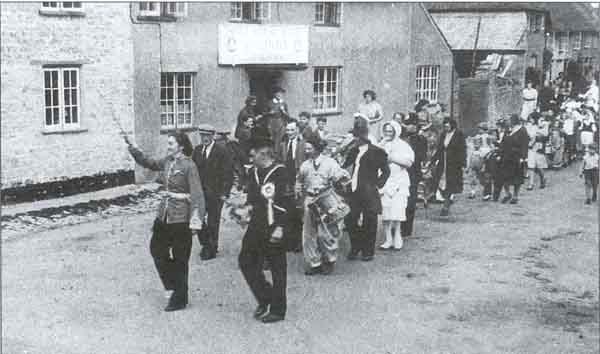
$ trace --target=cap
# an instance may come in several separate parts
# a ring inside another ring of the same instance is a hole
[[[213,134],[217,131],[216,130],[211,124],[206,123],[202,123],[198,125],[198,129],[199,133],[204,134]]]

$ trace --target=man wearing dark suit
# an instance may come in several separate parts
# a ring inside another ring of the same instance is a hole
[[[201,140],[201,145],[197,146],[193,151],[192,158],[198,168],[204,191],[207,213],[205,230],[199,233],[198,238],[203,247],[200,255],[202,260],[207,260],[215,258],[217,253],[221,213],[224,201],[229,195],[233,182],[233,166],[232,159],[228,150],[225,146],[214,142],[215,128],[208,124],[201,124],[198,128]]]
[[[302,243],[303,207],[295,197],[294,189],[296,181],[296,176],[299,170],[300,166],[305,160],[304,151],[305,141],[299,131],[298,123],[295,119],[291,119],[286,126],[286,134],[280,144],[278,160],[285,166],[287,175],[286,192],[285,192],[287,201],[286,208],[288,211],[288,222],[284,230],[287,251],[301,252],[302,248]]]
[[[402,137],[410,145],[414,152],[415,156],[413,165],[407,169],[410,180],[409,195],[406,210],[406,220],[401,222],[401,236],[406,237],[412,235],[417,198],[418,185],[422,178],[422,163],[426,161],[427,155],[427,142],[426,138],[418,133],[418,126],[417,115],[414,113],[409,113],[408,117],[402,121],[403,126]]]
[[[266,124],[268,128],[270,136],[273,141],[276,157],[279,153],[279,148],[285,132],[285,127],[289,118],[289,112],[287,103],[284,101],[283,97],[284,89],[280,87],[274,87],[273,92],[274,98],[267,103],[267,112],[264,113],[264,118],[260,120],[267,119]]]
[[[354,125],[353,134],[357,140],[357,145],[349,151],[343,168],[347,168],[353,165],[351,177],[349,198],[350,212],[345,220],[346,228],[350,234],[351,250],[348,256],[348,260],[354,260],[358,258],[358,254],[362,253],[362,261],[371,261],[374,257],[378,215],[382,213],[382,206],[379,191],[385,184],[390,174],[386,152],[372,144],[368,138],[369,133],[367,120],[357,119]],[[362,214],[362,226],[357,225]]]

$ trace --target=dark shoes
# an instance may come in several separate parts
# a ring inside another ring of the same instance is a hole
[[[321,266],[321,273],[324,275],[328,275],[332,273],[333,272],[335,263],[333,262],[324,262]]]
[[[449,215],[449,209],[444,207],[441,209],[440,216],[444,217]]]
[[[268,305],[264,304],[260,304],[262,305],[258,305],[253,315],[253,316],[255,319],[259,319],[263,316],[268,312]]]
[[[591,201],[594,202],[598,201],[597,200],[597,194],[593,194]]]
[[[510,200],[510,204],[516,204],[518,203],[518,199],[517,198],[513,198]]]
[[[587,199],[586,199],[585,203],[586,205],[590,205],[591,204],[591,200],[589,198]]]
[[[358,260],[359,258],[359,251],[351,250],[349,254],[348,253],[347,258],[349,261]]]
[[[362,260],[362,261],[366,262],[371,261],[375,258],[374,257],[373,255],[363,255]]]
[[[269,313],[260,319],[264,323],[272,323],[284,320],[285,316],[272,313]]]
[[[188,302],[187,294],[186,296],[182,296],[174,292],[171,296],[168,304],[164,311],[169,312],[180,310],[184,309],[187,306]]]
[[[216,258],[216,251],[209,250],[207,247],[203,247],[200,253],[200,256],[201,260],[210,260]]]
[[[309,276],[314,275],[321,273],[321,266],[316,266],[318,267],[312,267],[305,271],[305,275]]]
[[[501,201],[501,203],[505,204],[511,200],[512,199],[512,195],[510,194],[506,195]]]

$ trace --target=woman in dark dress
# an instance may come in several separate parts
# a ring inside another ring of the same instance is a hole
[[[520,187],[524,180],[524,163],[527,159],[529,138],[526,129],[522,126],[520,118],[516,113],[510,116],[510,131],[504,136],[500,145],[500,149],[502,157],[500,169],[501,178],[504,184],[505,196],[502,200],[502,204],[510,201],[511,204],[517,204],[519,191]],[[511,184],[513,187],[514,194],[509,193]]]
[[[464,135],[461,131],[457,129],[457,122],[453,119],[448,117],[443,120],[444,131],[440,137],[436,151],[432,158],[432,162],[436,167],[435,171],[436,183],[444,199],[444,204],[440,216],[448,216],[452,195],[463,192],[463,169],[466,165],[466,144]]]

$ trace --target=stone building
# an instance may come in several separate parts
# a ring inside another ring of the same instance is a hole
[[[2,172],[1,177],[3,201],[36,199],[52,195],[58,196],[125,183],[133,182],[133,161],[128,155],[112,117],[120,119],[125,129],[133,130],[133,84],[134,62],[131,23],[128,4],[117,3],[43,2],[15,3],[3,2],[0,6],[1,39],[1,158]]]
[[[327,116],[329,128],[335,132],[346,132],[352,126],[352,115],[363,98],[362,94],[365,89],[374,89],[388,119],[394,111],[409,111],[420,97],[442,103],[449,108],[452,104],[453,60],[451,51],[426,9],[420,3],[309,3],[224,2],[220,3],[192,3],[170,6],[179,8],[175,16],[165,15],[169,7],[155,3],[140,3],[132,5],[135,61],[135,128],[138,142],[144,149],[160,154],[164,148],[165,133],[175,128],[186,129],[208,121],[221,130],[231,130],[248,94],[258,95],[259,106],[264,106],[271,97],[271,91],[275,84],[284,88],[291,115],[295,117],[302,111],[308,111],[317,116]]]

